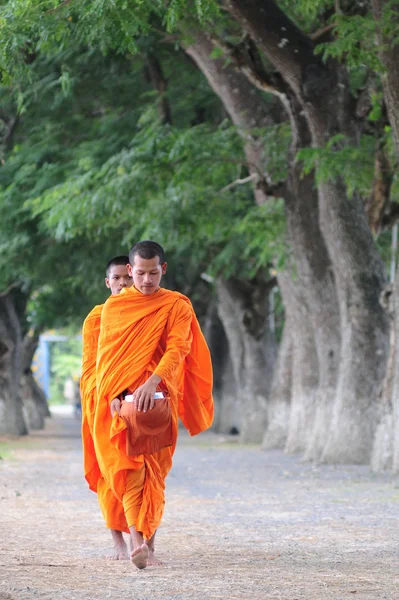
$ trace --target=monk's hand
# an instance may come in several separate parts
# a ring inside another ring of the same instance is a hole
[[[155,402],[154,396],[157,388],[158,383],[161,381],[161,378],[154,374],[144,383],[144,384],[138,387],[135,391],[133,395],[133,399],[136,404],[137,410],[145,412],[154,408]]]
[[[116,399],[113,399],[110,405],[111,414],[112,418],[113,418],[116,413],[119,415],[120,415],[121,406],[121,402],[118,398],[114,398]]]

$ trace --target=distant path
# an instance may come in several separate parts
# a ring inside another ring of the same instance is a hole
[[[127,562],[109,562],[103,559],[110,547],[110,536],[104,527],[95,496],[87,488],[82,478],[81,447],[78,421],[59,416],[48,422],[46,431],[17,442],[14,455],[0,461],[0,600],[125,600],[199,600],[218,599],[341,600],[353,598],[360,600],[399,600],[399,479],[375,477],[364,467],[314,467],[279,452],[262,453],[256,448],[246,448],[211,433],[190,440],[182,432],[172,471],[167,480],[167,507],[158,538],[158,552],[165,565],[138,572]]]

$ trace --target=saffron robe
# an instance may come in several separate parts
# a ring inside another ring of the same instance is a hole
[[[93,308],[84,321],[82,332],[83,347],[82,356],[82,371],[80,383],[82,414],[82,433],[84,476],[91,490],[97,493],[100,507],[107,527],[113,529],[129,533],[122,503],[116,497],[102,476],[100,470],[95,452],[93,437],[93,424],[97,398],[96,389],[96,365],[98,342],[100,330],[101,314],[103,305],[98,305]]]
[[[138,471],[145,467],[145,478],[135,527],[148,539],[153,535],[163,515],[165,479],[172,465],[172,458],[176,445],[179,416],[191,435],[195,435],[210,427],[213,421],[212,370],[210,354],[189,299],[182,295],[162,288],[150,295],[141,294],[135,287],[124,289],[119,295],[110,297],[103,306],[97,357],[97,401],[94,419],[93,434],[96,455],[101,473],[118,499],[127,503],[125,496],[128,472],[132,470]],[[173,444],[155,453],[129,457],[126,451],[126,423],[119,415],[110,416],[110,402],[127,389],[134,391],[147,380],[152,373],[156,373],[169,391],[172,415]]]

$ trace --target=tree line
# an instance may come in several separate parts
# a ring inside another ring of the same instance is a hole
[[[23,405],[18,383],[23,336],[58,321],[77,323],[86,308],[101,296],[99,284],[105,260],[137,239],[154,238],[165,245],[171,264],[169,284],[190,295],[201,315],[214,358],[217,426],[221,432],[237,426],[243,441],[262,442],[263,448],[283,448],[313,461],[369,463],[375,471],[399,470],[398,327],[398,289],[387,277],[392,228],[398,217],[397,161],[399,148],[398,3],[394,1],[302,0],[294,4],[264,0],[214,0],[170,2],[43,1],[16,0],[2,3],[3,40],[0,55],[2,78],[0,197],[2,252],[2,374],[8,385],[1,400],[10,415]],[[277,288],[277,329],[269,325]]]

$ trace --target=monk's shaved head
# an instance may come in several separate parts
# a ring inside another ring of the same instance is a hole
[[[165,254],[163,248],[157,243],[153,241],[147,240],[138,242],[132,247],[129,253],[129,261],[132,266],[134,265],[134,259],[135,255],[137,255],[144,259],[153,259],[158,256],[159,258],[159,262],[162,266],[165,262]]]
[[[106,277],[109,277],[111,269],[114,266],[126,266],[129,262],[129,257],[125,255],[120,255],[122,256],[117,256],[113,258],[107,263],[106,268]]]

